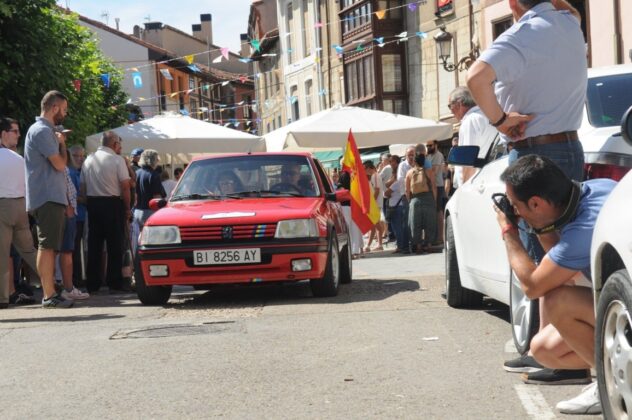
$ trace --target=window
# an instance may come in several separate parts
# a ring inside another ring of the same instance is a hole
[[[366,97],[371,96],[375,94],[375,82],[374,75],[373,56],[371,55],[349,63],[345,65],[346,76],[344,79],[346,83],[347,102],[354,101]]]
[[[191,77],[189,77],[189,89],[195,89],[195,79]]]
[[[291,0],[287,5],[286,20],[286,25],[288,36],[286,37],[287,41],[287,51],[288,63],[292,63],[294,59],[293,42],[294,35],[293,30],[293,5]]]
[[[310,116],[312,113],[312,80],[309,80],[305,82],[305,94],[306,112],[306,116]]]
[[[251,99],[250,95],[242,95],[242,101],[244,101],[243,108],[243,115],[244,119],[250,119],[251,117],[251,111],[250,107]]]
[[[312,25],[310,25],[309,14],[309,8],[310,0],[302,0],[302,23],[301,28],[303,32],[302,37],[303,56],[306,57],[311,53],[312,45]]]
[[[406,102],[402,99],[383,99],[383,111],[390,112],[396,114],[406,114]]]
[[[494,40],[513,25],[513,18],[512,16],[508,16],[494,22],[492,22],[493,38]]]
[[[373,60],[373,56],[369,56],[364,58],[364,69],[365,71],[364,75],[366,78],[366,95],[369,96],[375,93],[374,71]]]
[[[298,94],[298,90],[297,86],[293,86],[290,91],[290,101],[292,113],[292,121],[296,121],[300,119],[299,107]]]
[[[385,92],[398,92],[402,91],[402,78],[401,59],[401,55],[397,54],[384,54],[381,56],[382,66],[383,90]]]
[[[402,19],[402,0],[379,0],[379,10],[385,10],[389,9],[384,17],[387,19]]]

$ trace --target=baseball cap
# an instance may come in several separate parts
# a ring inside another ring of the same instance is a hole
[[[139,156],[143,153],[144,149],[140,148],[134,148],[130,154],[130,156],[135,157]]]

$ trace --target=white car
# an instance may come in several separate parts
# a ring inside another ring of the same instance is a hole
[[[465,149],[476,146],[456,147],[452,152],[461,152],[460,162],[450,162],[479,167],[480,171],[457,190],[446,206],[445,214],[446,298],[451,307],[470,307],[479,305],[484,295],[509,305],[514,342],[519,352],[524,353],[528,350],[531,338],[537,332],[539,321],[537,301],[531,301],[525,297],[517,279],[512,274],[491,199],[492,194],[506,191],[500,176],[508,165],[508,158],[503,145],[497,137],[489,147],[478,154],[471,150],[468,157],[464,157]],[[587,100],[582,127],[579,131],[585,154],[587,176],[591,178],[606,177],[619,181],[632,166],[632,146],[625,143],[621,137],[619,126],[623,114],[632,103],[632,65],[622,65],[600,69],[589,69]]]
[[[619,182],[607,200],[599,215],[593,236],[591,251],[591,266],[596,313],[596,366],[600,397],[605,418],[629,418],[632,414],[632,321],[630,313],[632,309],[632,281],[630,275],[632,271],[632,218],[630,214],[632,207],[632,171]],[[632,145],[632,107],[627,112],[622,125],[622,134],[628,144]]]

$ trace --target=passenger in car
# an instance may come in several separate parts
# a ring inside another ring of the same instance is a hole
[[[228,170],[221,173],[218,177],[217,186],[217,190],[220,195],[225,195],[243,191],[244,189],[242,184],[238,177],[232,171]]]
[[[540,264],[536,263],[528,253],[520,239],[518,229],[502,210],[495,206],[497,217],[505,243],[510,264],[517,277],[526,296],[531,299],[542,299],[541,312],[545,325],[532,339],[530,351],[538,362],[545,368],[523,377],[526,383],[547,384],[554,378],[559,383],[560,370],[564,370],[565,383],[587,383],[591,381],[590,368],[594,367],[595,349],[594,335],[595,319],[592,289],[577,284],[577,280],[584,277],[590,280],[590,247],[596,220],[599,212],[616,183],[608,179],[593,179],[581,184],[574,182],[549,158],[529,154],[519,159],[503,172],[501,179],[506,185],[506,194],[516,216],[522,218],[537,235],[539,241],[546,253]],[[558,409],[564,413],[577,414],[595,414],[601,411],[595,382],[576,398],[558,404]]]

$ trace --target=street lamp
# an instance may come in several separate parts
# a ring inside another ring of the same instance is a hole
[[[478,47],[474,47],[467,56],[460,59],[456,64],[452,63],[448,63],[452,47],[453,36],[449,33],[445,31],[445,27],[441,26],[438,33],[433,38],[437,44],[438,54],[439,58],[442,62],[443,67],[446,71],[451,72],[457,70],[462,71],[470,67],[473,62],[479,57],[479,51]]]

